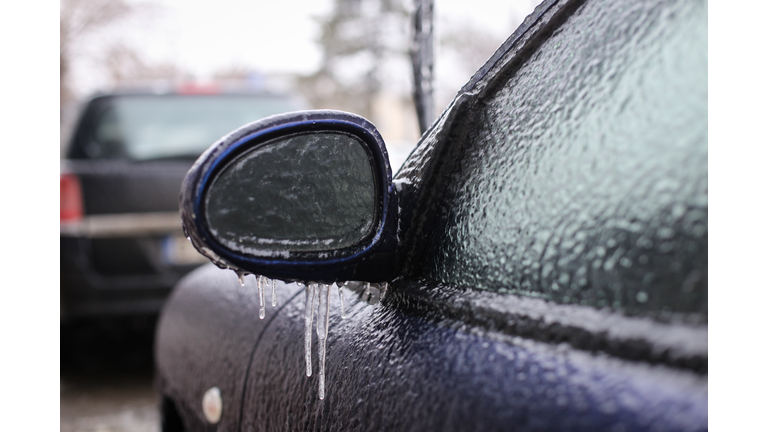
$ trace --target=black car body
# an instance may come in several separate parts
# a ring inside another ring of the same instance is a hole
[[[256,280],[206,265],[179,282],[161,316],[156,343],[157,379],[162,398],[163,430],[468,430],[707,430],[707,387],[707,3],[702,1],[662,1],[546,0],[475,75],[425,135],[391,183],[397,200],[397,226],[383,235],[397,244],[377,249],[358,263],[339,265],[337,271],[369,283],[341,283],[347,316],[330,315],[326,365],[312,359],[311,368],[324,367],[325,393],[318,397],[318,376],[305,374],[305,319],[311,289],[294,283],[276,282],[277,306],[258,319],[260,304]],[[204,245],[217,240],[192,235],[197,247],[222,267],[242,268],[287,280],[336,282],[323,267],[307,265],[293,278],[285,276],[286,261],[244,261],[221,260]],[[193,224],[194,210],[181,201],[185,224]],[[225,139],[209,150],[211,159],[229,144]],[[205,411],[213,399],[217,417]],[[344,308],[333,294],[331,308]],[[202,157],[197,170],[208,176]]]
[[[157,315],[172,286],[184,275],[204,262],[184,238],[178,214],[179,188],[186,172],[209,143],[239,124],[268,115],[297,109],[301,104],[287,96],[262,93],[215,91],[209,87],[198,90],[193,85],[184,85],[176,91],[159,93],[132,91],[99,95],[85,105],[61,165],[61,200],[60,275],[62,320],[99,317],[141,315]]]

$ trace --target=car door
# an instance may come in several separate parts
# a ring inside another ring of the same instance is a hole
[[[394,180],[400,193],[402,246],[407,249],[399,278],[392,282],[380,305],[371,305],[346,289],[346,319],[332,313],[325,369],[325,399],[317,398],[318,373],[306,378],[304,359],[304,298],[295,286],[292,299],[270,315],[254,344],[236,427],[243,430],[705,430],[707,425],[707,2],[615,1],[545,1],[465,87],[424,138]],[[331,308],[341,307],[334,295]]]

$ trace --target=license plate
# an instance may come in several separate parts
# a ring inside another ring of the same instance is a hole
[[[210,261],[198,252],[186,238],[180,235],[166,236],[162,242],[162,254],[163,260],[166,264],[177,265],[201,264]]]

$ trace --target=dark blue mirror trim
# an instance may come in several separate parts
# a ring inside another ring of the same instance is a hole
[[[385,236],[396,236],[397,214],[392,207],[396,202],[391,170],[384,142],[374,125],[362,117],[340,111],[320,110],[289,113],[266,118],[244,126],[221,139],[204,153],[190,170],[183,183],[180,203],[182,219],[187,235],[198,250],[219,266],[245,272],[262,274],[273,277],[322,280],[337,279],[355,272],[346,265],[352,265],[379,249]],[[319,252],[290,252],[287,257],[258,257],[230,250],[216,241],[205,224],[204,199],[206,191],[216,177],[217,173],[231,160],[246,151],[278,137],[299,133],[310,133],[315,131],[337,131],[349,133],[358,137],[367,145],[373,162],[377,192],[377,225],[371,237],[362,243],[342,250]],[[390,245],[393,241],[383,242]]]

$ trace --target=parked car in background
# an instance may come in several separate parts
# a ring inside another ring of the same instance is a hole
[[[702,431],[708,428],[708,347],[707,2],[678,0],[544,0],[472,78],[424,136],[394,178],[383,143],[374,126],[354,114],[328,111],[310,111],[272,117],[243,126],[214,144],[189,171],[182,186],[181,218],[195,248],[212,261],[180,281],[163,309],[156,337],[157,382],[162,402],[163,430],[486,431]]]
[[[185,174],[194,161],[209,144],[241,124],[270,115],[300,109],[301,103],[287,95],[238,91],[223,91],[211,86],[187,84],[163,93],[130,91],[98,95],[85,105],[61,163],[61,206],[60,269],[61,315],[63,322],[84,318],[145,315],[157,315],[172,286],[184,275],[203,262],[183,236],[178,210],[179,187]]]

